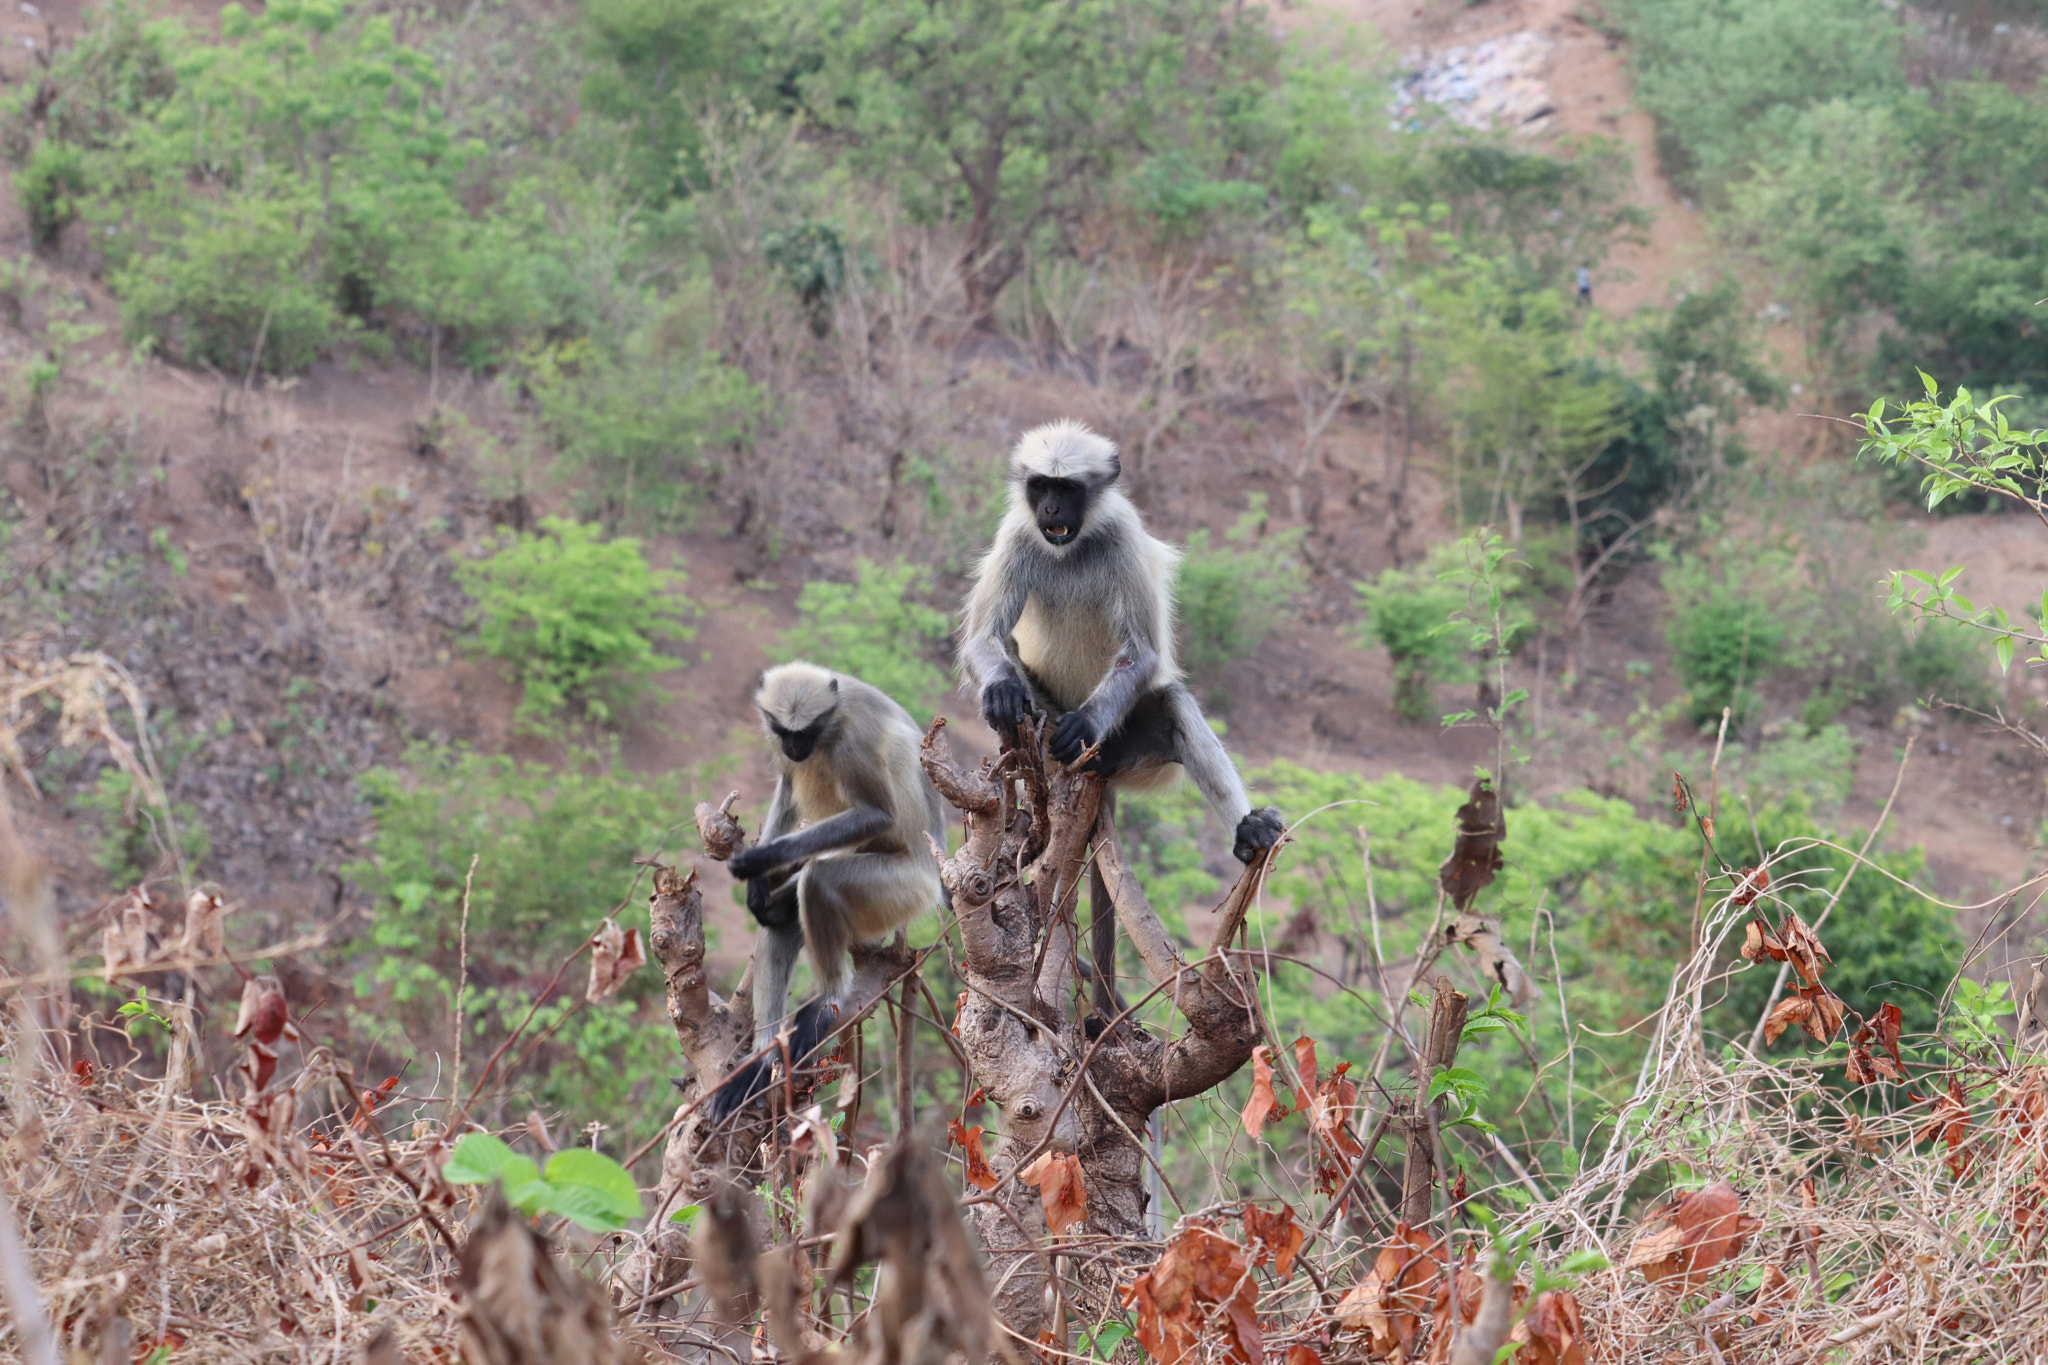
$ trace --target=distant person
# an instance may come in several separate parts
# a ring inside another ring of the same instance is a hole
[[[1584,306],[1590,306],[1592,295],[1592,285],[1590,269],[1582,265],[1577,269],[1576,278],[1577,295],[1579,303]]]

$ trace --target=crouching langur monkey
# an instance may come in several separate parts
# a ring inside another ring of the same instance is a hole
[[[1118,788],[1147,789],[1170,782],[1177,764],[1193,779],[1210,809],[1234,835],[1234,855],[1245,864],[1278,841],[1284,827],[1277,808],[1253,808],[1228,754],[1183,682],[1173,654],[1173,588],[1179,552],[1151,536],[1118,482],[1120,465],[1115,445],[1076,422],[1059,421],[1026,432],[1011,454],[1009,506],[993,546],[978,566],[959,632],[962,668],[977,691],[984,720],[996,731],[1011,735],[1033,710],[1054,717],[1047,746],[1055,760],[1071,764],[1092,744],[1102,745],[1090,768],[1110,779],[1107,802]],[[1105,886],[1097,873],[1091,879],[1091,932],[1096,1008],[1106,1019],[1114,1013],[1115,919]]]
[[[728,870],[746,883],[746,905],[760,926],[752,969],[756,1049],[770,1046],[783,1026],[790,976],[800,948],[808,946],[818,994],[799,1008],[790,1024],[789,1058],[800,1066],[836,1026],[850,980],[847,952],[851,945],[882,943],[944,897],[929,838],[945,846],[944,806],[920,764],[921,731],[902,707],[879,690],[850,676],[797,661],[766,672],[754,699],[774,749],[778,777],[760,839],[731,857]],[[748,1063],[724,1081],[712,1099],[712,1117],[723,1123],[767,1086],[773,1054]]]

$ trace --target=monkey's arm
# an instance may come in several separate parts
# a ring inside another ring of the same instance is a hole
[[[793,875],[776,878],[767,874],[767,870],[749,875],[739,867],[751,849],[743,849],[727,863],[734,876],[746,881],[746,905],[757,922],[768,928],[785,929],[793,927],[797,921],[796,882]],[[773,843],[793,830],[797,822],[792,787],[785,776],[779,775],[756,847]]]
[[[886,810],[870,804],[860,804],[808,827],[745,849],[730,859],[728,865],[734,875],[744,879],[757,877],[776,868],[802,862],[828,852],[860,844],[889,828],[894,822]]]
[[[1014,578],[1005,578],[990,562],[977,579],[963,617],[961,661],[976,690],[984,721],[999,732],[1014,732],[1031,711],[1031,692],[1007,644],[1028,599],[1028,590]]]
[[[1177,758],[1223,826],[1233,831],[1233,852],[1240,862],[1250,863],[1258,851],[1276,844],[1286,827],[1276,807],[1253,808],[1229,754],[1184,685],[1175,684],[1173,702],[1179,752]]]
[[[1153,682],[1160,666],[1160,656],[1150,641],[1134,630],[1126,629],[1122,644],[1106,676],[1080,707],[1060,717],[1055,723],[1048,747],[1053,757],[1064,764],[1074,762],[1086,748],[1116,730],[1141,695]]]

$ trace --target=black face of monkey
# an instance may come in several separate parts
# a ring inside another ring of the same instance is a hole
[[[786,757],[793,763],[802,763],[809,758],[832,715],[832,711],[828,711],[808,726],[796,731],[786,728],[771,718],[767,719],[768,727],[777,738]]]
[[[1085,521],[1090,490],[1087,484],[1078,481],[1033,475],[1025,480],[1025,493],[1039,530],[1047,542],[1055,546],[1065,546],[1078,536]]]

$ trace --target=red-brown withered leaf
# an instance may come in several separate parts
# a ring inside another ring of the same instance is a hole
[[[1379,1250],[1373,1266],[1362,1281],[1343,1297],[1336,1312],[1342,1328],[1368,1332],[1368,1354],[1386,1357],[1398,1348],[1405,1354],[1412,1348],[1422,1316],[1432,1301],[1428,1289],[1438,1270],[1437,1243],[1424,1231],[1403,1223],[1397,1223],[1394,1240]]]
[[[1241,1118],[1246,1133],[1255,1141],[1260,1140],[1264,1123],[1285,1118],[1289,1110],[1276,1101],[1273,1086],[1273,1066],[1269,1047],[1262,1044],[1253,1049],[1253,1082],[1251,1094],[1242,1112]]]
[[[1293,1044],[1299,1087],[1293,1112],[1300,1112],[1309,1108],[1315,1093],[1319,1087],[1318,1062],[1315,1042],[1304,1035],[1298,1038]]]
[[[1514,1365],[1586,1365],[1580,1307],[1574,1295],[1566,1291],[1552,1290],[1535,1295],[1522,1319],[1511,1334],[1510,1340],[1521,1344],[1514,1358]]]
[[[1732,898],[1735,905],[1743,907],[1753,905],[1763,891],[1767,890],[1771,882],[1768,870],[1760,866],[1742,870],[1738,875],[1737,885]]]
[[[1897,1005],[1887,1002],[1881,1006],[1871,1024],[1878,1040],[1889,1055],[1894,1065],[1892,1079],[1903,1079],[1903,1062],[1898,1046],[1902,1031],[1902,1013]]]
[[[290,1022],[288,1006],[281,986],[274,976],[258,976],[246,980],[233,1035],[239,1040],[249,1038],[266,1046],[272,1045],[283,1035],[297,1036]]]
[[[1020,1180],[1039,1189],[1048,1228],[1054,1235],[1062,1235],[1070,1227],[1087,1217],[1087,1195],[1079,1156],[1047,1151],[1017,1175]]]
[[[1306,1239],[1305,1229],[1297,1222],[1293,1207],[1284,1204],[1276,1211],[1269,1212],[1250,1201],[1241,1206],[1247,1242],[1256,1249],[1256,1265],[1272,1259],[1276,1275],[1283,1280],[1290,1277],[1296,1255]]]
[[[1950,1150],[1946,1163],[1959,1180],[1968,1168],[1967,1154],[1962,1150],[1967,1139],[1969,1120],[1967,1099],[1959,1078],[1953,1078],[1947,1091],[1936,1098],[1933,1115],[1914,1135],[1915,1143],[1935,1138],[1945,1142]]]
[[[1763,1225],[1760,1220],[1741,1213],[1738,1194],[1728,1181],[1723,1180],[1700,1191],[1683,1194],[1645,1216],[1646,1231],[1638,1236],[1624,1267],[1641,1270],[1648,1281],[1655,1283],[1683,1276],[1682,1286],[1687,1288],[1739,1252],[1745,1239]]]
[[[1775,1006],[1766,1020],[1764,1037],[1767,1043],[1774,1043],[1790,1027],[1797,1025],[1803,1027],[1812,1009],[1811,1002],[1801,995],[1795,994],[1783,999]]]
[[[951,1121],[949,1130],[952,1140],[962,1147],[966,1160],[966,1180],[981,1190],[991,1190],[999,1183],[999,1179],[988,1162],[982,1140],[984,1130],[981,1126],[966,1127],[959,1119]]]
[[[1259,1365],[1263,1358],[1263,1338],[1255,1315],[1255,1288],[1244,1248],[1199,1223],[1191,1223],[1170,1241],[1153,1267],[1123,1290],[1123,1305],[1137,1311],[1139,1341],[1159,1365],[1178,1365],[1209,1329],[1215,1309],[1223,1309],[1219,1336],[1227,1352],[1244,1365]]]
[[[1323,1365],[1322,1358],[1316,1350],[1304,1343],[1295,1343],[1289,1347],[1286,1359],[1286,1365]]]
[[[591,940],[592,953],[586,1000],[594,1004],[608,998],[617,992],[631,972],[646,964],[646,957],[638,930],[623,930],[611,917],[607,917]]]

